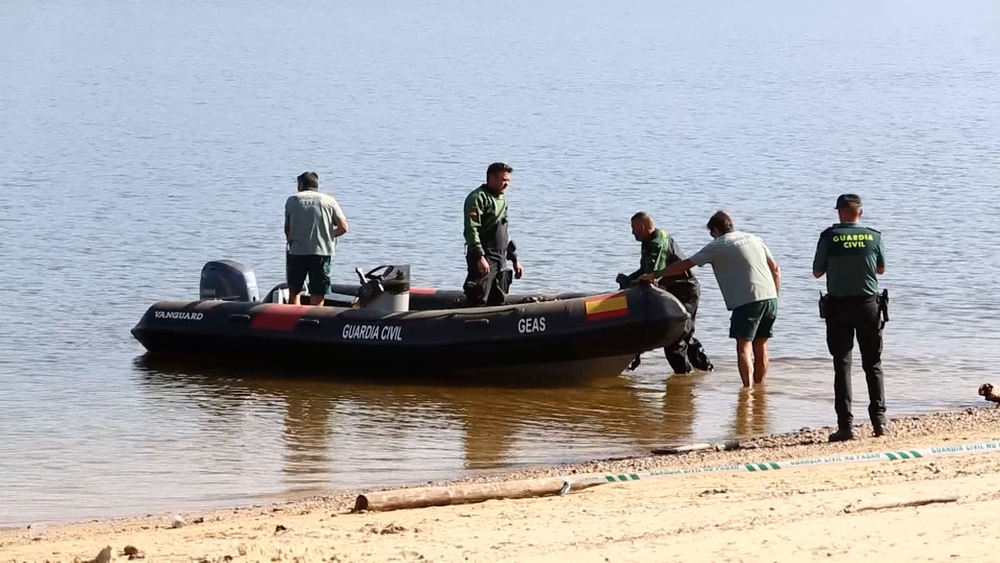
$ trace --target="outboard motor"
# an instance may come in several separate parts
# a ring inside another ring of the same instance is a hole
[[[388,312],[401,312],[409,310],[409,298],[410,282],[408,265],[399,266],[383,265],[363,274],[360,268],[355,270],[362,284],[357,293],[359,308]]]
[[[200,299],[213,299],[233,301],[245,301],[256,302],[260,301],[256,278],[253,270],[236,261],[225,259],[206,263],[201,271],[200,290]]]

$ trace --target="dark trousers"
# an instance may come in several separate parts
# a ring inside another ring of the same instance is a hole
[[[684,296],[684,299],[678,298],[691,316],[691,323],[690,328],[681,339],[672,346],[664,348],[665,357],[675,373],[680,374],[690,373],[692,366],[700,370],[709,371],[712,366],[702,345],[698,339],[694,337],[695,327],[694,323],[698,305],[698,296]]]
[[[510,286],[509,277],[509,271],[503,270],[503,262],[491,256],[486,257],[489,264],[489,272],[484,276],[478,271],[478,258],[473,259],[472,255],[467,255],[467,276],[463,288],[469,306],[492,305],[501,305],[505,302],[505,298]]]
[[[866,378],[870,402],[868,412],[873,425],[883,426],[885,422],[885,410],[883,376],[881,365],[881,356],[883,344],[877,296],[853,297],[836,297],[830,296],[826,306],[827,344],[833,359],[835,374],[834,382],[835,406],[839,429],[848,429],[853,425],[851,368],[853,346],[856,333]]]

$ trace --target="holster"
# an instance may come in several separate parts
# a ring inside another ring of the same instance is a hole
[[[820,297],[818,302],[819,312],[819,316],[822,320],[827,318],[827,304],[829,299],[829,295],[826,295],[820,292]]]

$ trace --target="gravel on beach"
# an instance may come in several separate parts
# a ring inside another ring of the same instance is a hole
[[[835,427],[807,428],[788,433],[767,435],[726,442],[726,448],[702,450],[678,454],[637,456],[625,458],[598,460],[540,468],[500,471],[457,480],[336,492],[322,497],[293,501],[301,509],[319,508],[347,514],[353,507],[358,494],[375,490],[386,490],[467,483],[494,483],[536,478],[601,473],[615,474],[650,471],[661,469],[782,460],[863,452],[877,452],[895,449],[904,443],[911,447],[915,440],[925,437],[949,435],[938,440],[957,443],[963,440],[963,434],[983,435],[994,432],[994,438],[1000,439],[1000,409],[988,406],[908,417],[890,418],[887,427],[889,435],[878,438],[873,437],[869,423],[854,425],[856,440],[829,444],[827,438]],[[943,445],[928,442],[926,446]],[[682,444],[664,444],[664,446],[678,446]]]

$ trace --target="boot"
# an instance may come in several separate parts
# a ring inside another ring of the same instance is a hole
[[[687,355],[691,365],[696,369],[708,372],[714,371],[714,366],[708,357],[701,343],[696,338],[692,337],[687,349]]]
[[[850,427],[845,428],[839,428],[835,433],[830,434],[828,438],[829,442],[838,442],[852,440],[855,438],[853,431]]]
[[[888,433],[884,423],[877,422],[873,424],[873,437],[883,437]]]

